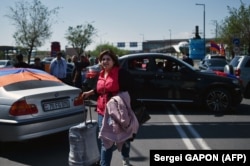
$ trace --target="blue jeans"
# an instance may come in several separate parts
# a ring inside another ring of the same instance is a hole
[[[116,148],[114,144],[111,148],[107,149],[105,148],[103,143],[102,143],[100,139],[99,140],[99,144],[98,142],[101,152],[101,158],[100,165],[103,166],[110,166],[111,162],[112,156],[114,149],[116,149]],[[121,151],[122,159],[129,158],[130,146],[130,141],[126,141],[123,146]],[[99,132],[102,126],[102,124],[103,116],[98,114],[98,118]]]

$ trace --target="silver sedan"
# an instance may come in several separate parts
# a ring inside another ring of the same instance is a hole
[[[1,133],[0,137],[0,141],[4,142],[7,141],[20,141],[34,138],[67,130],[72,126],[76,125],[84,121],[86,117],[86,110],[81,97],[80,96],[81,90],[79,89],[65,84],[53,76],[43,71],[34,69],[24,68],[10,68],[8,69],[0,69],[0,129]]]

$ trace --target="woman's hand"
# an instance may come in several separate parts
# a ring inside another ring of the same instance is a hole
[[[92,90],[85,92],[82,93],[81,97],[84,99],[88,98],[89,96],[93,95],[94,91]]]

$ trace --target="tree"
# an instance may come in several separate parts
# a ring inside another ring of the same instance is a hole
[[[51,10],[50,10],[45,6],[38,0],[34,0],[31,2],[24,1],[20,0],[20,1],[15,3],[15,7],[9,7],[10,13],[6,16],[10,19],[11,19],[13,23],[16,27],[16,31],[13,36],[17,44],[18,45],[28,49],[28,64],[30,61],[31,53],[34,48],[41,47],[45,42],[52,34],[51,28],[53,21],[52,16],[58,13],[59,8],[58,7]]]
[[[96,33],[96,29],[91,24],[87,23],[87,25],[77,25],[76,27],[72,27],[70,26],[67,31],[66,36],[65,38],[67,39],[69,44],[75,49],[79,57],[85,51],[86,47],[92,43],[93,42],[92,38]]]
[[[243,46],[248,47],[248,54],[250,54],[250,5],[248,6],[246,6],[241,0],[241,5],[239,8],[239,9],[228,7],[229,13],[230,15],[224,19],[219,27],[219,37],[223,42],[228,44],[230,50],[233,52],[233,46],[234,48],[233,42],[232,42],[234,38],[238,38],[240,41],[240,45]],[[245,48],[244,48],[245,50],[247,49]]]

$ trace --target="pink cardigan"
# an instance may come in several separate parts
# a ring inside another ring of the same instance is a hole
[[[117,95],[112,97],[109,101],[106,106],[106,110],[104,116],[101,130],[99,134],[99,138],[103,141],[105,148],[108,149],[114,144],[116,145],[119,151],[121,151],[121,149],[125,141],[133,137],[133,135],[137,133],[138,132],[139,124],[130,104],[130,97],[128,92],[119,92]]]

